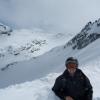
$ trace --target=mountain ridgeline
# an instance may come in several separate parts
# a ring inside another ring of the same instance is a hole
[[[100,19],[96,20],[96,21],[92,23],[93,22],[88,22],[85,26],[81,31],[80,33],[79,33],[68,42],[65,46],[65,47],[68,46],[72,46],[73,49],[81,49],[85,47],[94,41],[100,38]]]

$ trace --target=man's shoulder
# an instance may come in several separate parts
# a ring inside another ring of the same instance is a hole
[[[65,79],[64,73],[66,73],[66,69],[63,73],[56,78],[57,81],[61,81],[61,80]]]
[[[77,69],[77,73],[79,73],[84,74],[84,73],[81,69]]]
[[[59,75],[56,79],[57,80],[61,80],[63,78],[63,74]]]
[[[80,69],[77,69],[77,72],[81,77],[86,78],[87,77],[84,72]]]

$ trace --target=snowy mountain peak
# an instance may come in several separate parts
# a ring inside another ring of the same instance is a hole
[[[89,21],[81,31],[82,32],[86,32],[91,29],[91,28],[93,24],[90,20],[90,23]]]
[[[12,31],[13,30],[9,27],[1,23],[0,24],[0,35],[5,34],[10,35],[10,34]]]
[[[98,20],[92,23],[93,22],[88,22],[85,26],[81,31],[80,33],[79,33],[66,44],[65,47],[68,46],[70,46],[71,45],[73,49],[81,49],[85,47],[97,39],[100,38],[100,19],[98,19]]]
[[[96,19],[95,22],[91,22],[91,21],[87,23],[83,29],[82,28],[81,32],[87,32],[92,29],[94,28],[95,30],[95,32],[97,28],[99,28],[100,26],[100,17],[97,21]],[[95,29],[95,28],[96,28],[96,29]]]

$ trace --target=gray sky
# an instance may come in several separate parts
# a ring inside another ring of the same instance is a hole
[[[0,21],[6,23],[11,26],[18,28],[42,28],[42,29],[47,31],[62,32],[75,33],[79,32],[88,21],[94,21],[100,17],[100,0],[0,0]]]

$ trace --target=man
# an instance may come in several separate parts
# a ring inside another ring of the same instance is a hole
[[[78,68],[78,63],[77,59],[73,58],[74,57],[69,57],[66,61],[65,63],[66,69],[63,74],[59,76],[56,80],[54,85],[52,89],[57,96],[62,100],[92,100],[93,91],[92,88],[91,84],[89,80],[85,74],[79,69]]]

